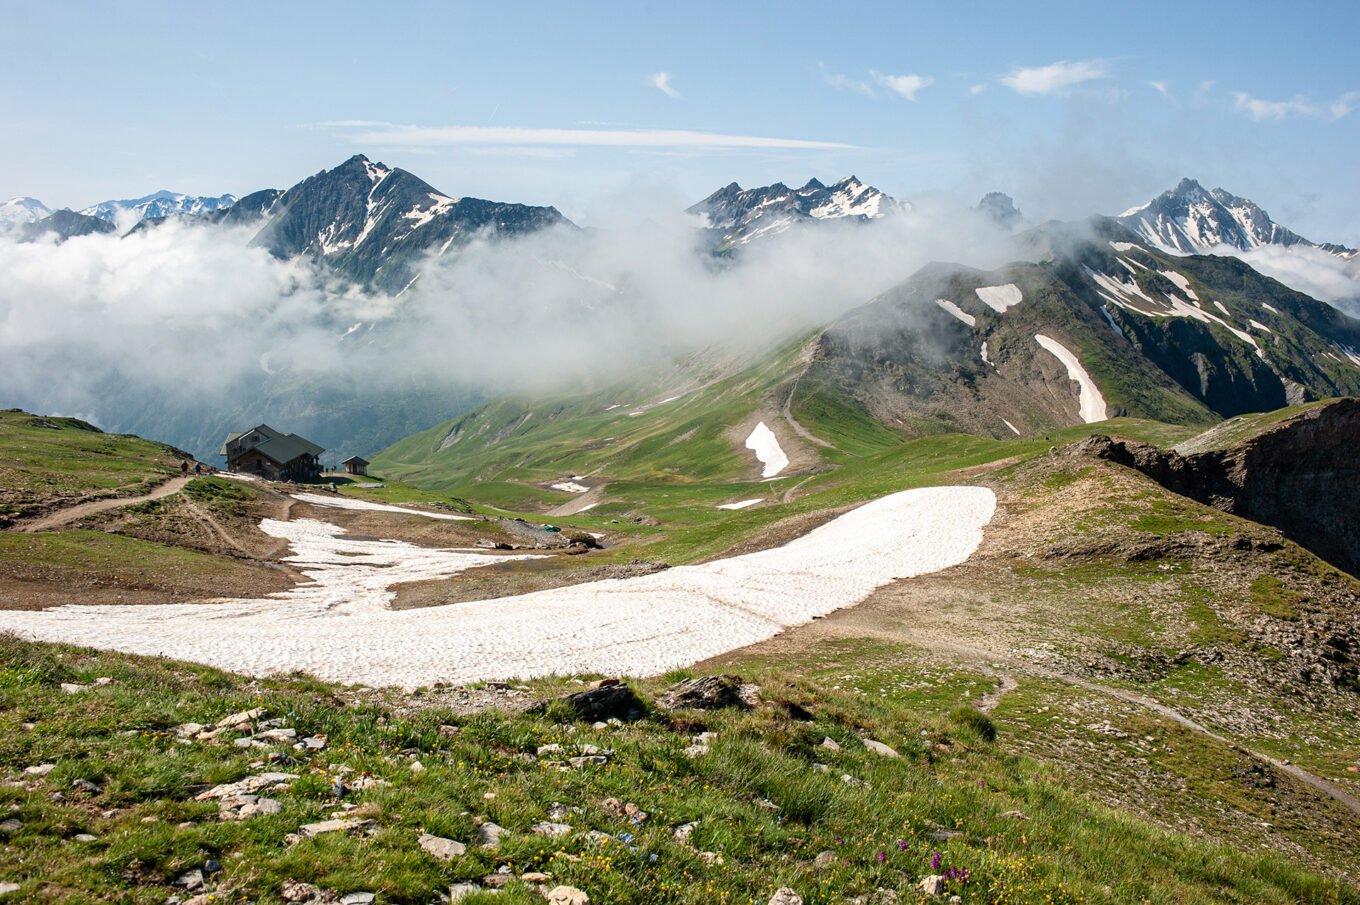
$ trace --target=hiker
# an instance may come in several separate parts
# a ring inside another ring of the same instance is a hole
[[[194,472],[197,476],[202,474],[202,463],[196,462],[194,466]]]
[[[181,461],[181,471],[182,475],[187,475],[189,468],[187,461]]]

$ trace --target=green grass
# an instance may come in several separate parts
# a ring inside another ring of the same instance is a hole
[[[21,411],[0,411],[0,520],[23,518],[39,512],[48,507],[104,497],[140,495],[178,472],[180,458],[162,445],[131,436],[106,434],[74,418],[41,418]]]
[[[6,572],[10,577],[58,585],[77,586],[93,580],[102,585],[137,587],[160,583],[167,578],[190,578],[204,581],[235,575],[246,567],[237,561],[179,547],[93,530],[69,530],[60,532],[0,533],[0,559],[6,563]]]
[[[305,679],[252,682],[172,661],[133,658],[0,638],[0,764],[10,774],[42,761],[58,764],[47,776],[0,788],[0,814],[23,823],[7,840],[0,878],[22,884],[21,896],[55,902],[162,902],[181,873],[220,862],[213,884],[222,900],[277,904],[284,880],[308,881],[339,892],[376,891],[379,903],[425,903],[453,882],[473,881],[498,869],[549,871],[552,881],[584,888],[595,902],[699,903],[764,901],[781,884],[796,888],[809,905],[837,902],[884,887],[905,893],[939,852],[944,867],[968,868],[970,878],[949,888],[968,902],[1359,902],[1357,891],[1270,857],[1251,855],[1155,827],[1074,794],[1052,770],[1006,751],[1007,725],[968,710],[937,712],[892,695],[866,696],[775,670],[752,675],[770,698],[795,700],[813,711],[812,722],[793,721],[776,708],[691,714],[716,735],[707,754],[690,759],[683,752],[697,726],[678,727],[658,713],[629,726],[602,729],[545,716],[492,712],[460,717],[443,710],[396,711],[375,698],[337,704],[346,693]],[[302,733],[328,735],[327,750],[275,764],[300,778],[279,793],[283,813],[239,822],[218,821],[216,805],[192,800],[198,789],[258,772],[264,750],[178,740],[171,728],[184,721],[202,722],[257,705]],[[389,783],[346,795],[353,815],[375,821],[370,836],[335,834],[289,843],[287,835],[340,809],[330,790],[342,767]],[[415,843],[421,831],[469,842],[478,819],[491,819],[509,831],[498,851],[476,849],[447,864],[426,856]],[[551,742],[575,752],[588,743],[616,751],[608,766],[560,769],[526,755]],[[555,802],[579,810],[560,819],[576,828],[568,838],[551,841],[527,832]],[[641,823],[609,816],[601,805],[608,796],[635,803],[649,815]],[[537,902],[529,885],[514,879],[497,901]],[[88,683],[103,675],[114,682],[73,696],[59,693],[58,682]],[[903,756],[891,760],[872,754],[859,741],[867,737],[888,743]],[[687,845],[674,839],[675,826],[698,821]],[[534,682],[541,695],[573,686],[567,681]],[[77,779],[98,784],[97,794],[71,789]],[[602,844],[586,840],[587,828],[609,834]],[[827,736],[839,740],[840,752],[818,747]],[[659,681],[639,683],[644,695],[660,690]],[[828,864],[813,866],[819,852],[833,853]]]
[[[1303,595],[1286,587],[1280,579],[1273,575],[1262,575],[1253,582],[1250,589],[1252,605],[1260,612],[1279,619],[1294,620],[1300,618],[1299,606]]]

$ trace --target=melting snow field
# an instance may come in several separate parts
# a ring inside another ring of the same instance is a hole
[[[339,496],[303,493],[293,495],[295,499],[317,506],[342,509],[380,511],[411,515],[443,520],[475,520],[471,516],[456,514],[425,511]]]
[[[1020,304],[1024,300],[1021,291],[1015,284],[1006,284],[999,286],[979,287],[974,291],[980,300],[999,313],[1003,313],[1010,307]]]
[[[716,505],[716,508],[723,510],[740,510],[764,502],[764,498],[757,498],[732,503]]]
[[[32,638],[186,659],[257,675],[301,669],[332,681],[413,687],[440,680],[459,682],[582,672],[639,675],[656,674],[770,638],[783,629],[858,603],[883,584],[948,568],[968,559],[979,545],[997,503],[991,490],[977,487],[931,487],[892,494],[851,511],[784,546],[700,565],[682,566],[634,579],[601,581],[515,597],[422,609],[390,610],[393,584],[442,577],[511,557],[418,547],[397,541],[350,538],[337,526],[314,520],[262,521],[262,531],[288,540],[310,583],[268,598],[203,604],[132,606],[63,606],[41,611],[0,611],[0,627]]]
[[[1036,334],[1035,338],[1039,345],[1057,358],[1065,367],[1070,378],[1079,383],[1079,415],[1085,423],[1093,423],[1108,419],[1107,407],[1099,388],[1074,354],[1060,343],[1042,334]]]
[[[762,478],[775,477],[789,465],[789,461],[773,432],[762,421],[755,428],[745,441],[745,447],[754,451],[756,457],[763,465]]]

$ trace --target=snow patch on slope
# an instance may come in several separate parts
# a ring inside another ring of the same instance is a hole
[[[945,299],[938,299],[935,304],[950,314],[970,327],[976,326],[976,318],[966,313],[953,302]]]
[[[775,477],[789,465],[789,460],[780,445],[776,436],[762,420],[755,428],[745,441],[745,447],[754,451],[756,457],[763,465],[762,478]]]
[[[1093,423],[1106,420],[1108,416],[1106,403],[1097,385],[1074,354],[1060,343],[1050,337],[1037,333],[1034,338],[1039,345],[1059,360],[1065,367],[1070,378],[1079,384],[1079,415],[1085,423]]]
[[[979,287],[974,291],[980,300],[999,313],[1003,313],[1010,307],[1020,304],[1024,300],[1021,291],[1014,283],[997,286]]]

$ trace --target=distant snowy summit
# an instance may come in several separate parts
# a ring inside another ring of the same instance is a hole
[[[12,229],[36,222],[49,216],[52,212],[42,202],[30,197],[17,197],[0,204],[0,229]]]
[[[862,221],[877,219],[907,206],[851,175],[828,186],[814,178],[798,189],[792,189],[782,183],[747,189],[733,182],[689,208],[687,212],[704,217],[706,227],[720,235],[715,245],[720,249],[727,249],[782,232],[799,223],[850,218]]]
[[[238,200],[235,195],[225,194],[215,197],[203,196],[194,196],[163,190],[134,199],[103,201],[78,211],[82,215],[98,218],[127,229],[144,219],[158,219],[173,216],[202,216],[232,207]]]
[[[1253,202],[1219,188],[1205,190],[1196,180],[1185,178],[1174,188],[1144,204],[1124,212],[1116,218],[1147,241],[1168,251],[1184,254],[1210,253],[1216,248],[1227,246],[1245,251],[1268,245],[1287,246],[1312,246],[1342,257],[1354,257],[1358,252],[1343,246],[1311,242],[1272,220],[1268,213]]]

